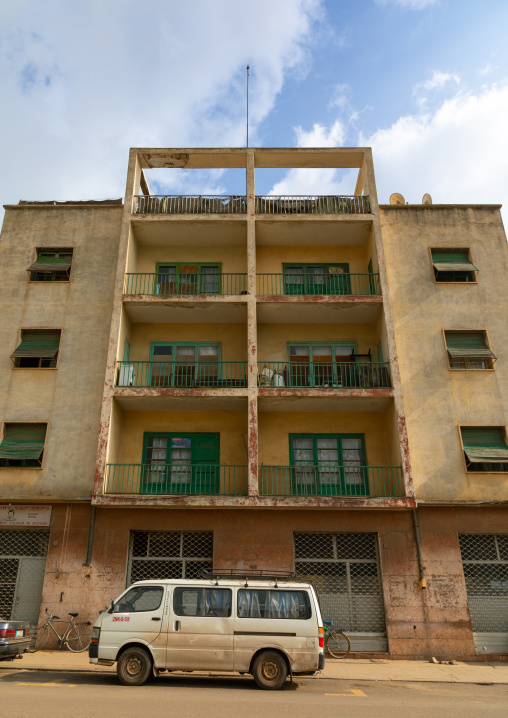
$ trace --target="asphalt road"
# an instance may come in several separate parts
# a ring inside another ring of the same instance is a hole
[[[114,674],[72,673],[2,670],[0,674],[0,696],[1,714],[7,718],[91,718],[133,718],[174,715],[180,718],[225,718],[237,713],[242,718],[256,718],[270,716],[273,710],[273,718],[336,718],[340,715],[385,718],[424,716],[428,718],[438,710],[443,718],[508,715],[508,685],[498,685],[350,681],[315,678],[297,679],[292,687],[289,683],[282,691],[271,692],[258,690],[250,677],[187,677],[163,675],[143,687],[125,687],[119,684]]]

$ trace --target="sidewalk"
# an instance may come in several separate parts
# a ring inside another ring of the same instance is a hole
[[[452,683],[508,684],[508,663],[464,663],[458,662],[454,665],[429,663],[424,661],[387,661],[360,659],[332,660],[328,659],[324,671],[309,679],[316,680],[322,678],[367,681],[439,682]],[[7,661],[0,661],[0,675],[3,670],[63,671],[115,672],[116,666],[106,667],[92,665],[88,661],[88,654],[75,654],[65,651],[43,651],[33,654],[25,654],[21,660]]]

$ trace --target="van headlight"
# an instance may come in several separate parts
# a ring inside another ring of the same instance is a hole
[[[92,630],[91,639],[91,643],[99,643],[101,628],[99,627],[94,627]]]

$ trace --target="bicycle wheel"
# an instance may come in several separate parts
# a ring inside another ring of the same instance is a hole
[[[341,631],[333,631],[328,633],[326,644],[327,652],[333,657],[339,659],[346,657],[350,651],[350,647],[351,645],[349,637]]]
[[[91,632],[88,626],[81,624],[76,625],[72,625],[69,630],[65,642],[68,649],[72,652],[82,652],[88,649],[91,639]]]
[[[48,624],[46,624],[37,629],[35,635],[33,644],[31,647],[31,652],[35,652],[39,650],[44,649],[47,644],[49,639],[50,631]]]

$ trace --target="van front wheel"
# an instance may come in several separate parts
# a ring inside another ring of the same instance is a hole
[[[253,677],[258,687],[267,690],[273,690],[280,689],[284,684],[287,678],[288,670],[286,662],[280,654],[274,651],[264,651],[256,658],[253,668]]]
[[[145,649],[138,647],[133,647],[125,650],[118,659],[117,666],[117,676],[122,684],[130,686],[138,686],[144,684],[148,679],[152,672],[152,660],[150,655]]]

